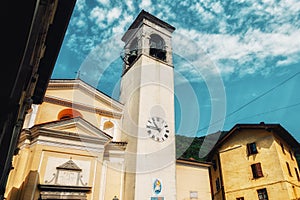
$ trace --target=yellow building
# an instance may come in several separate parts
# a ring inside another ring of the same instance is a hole
[[[13,168],[10,174],[6,190],[6,197],[11,200],[18,199],[79,199],[112,200],[115,196],[119,199],[124,199],[124,193],[126,173],[125,174],[124,156],[127,143],[119,140],[121,131],[119,126],[122,113],[123,105],[109,97],[80,80],[50,80],[44,101],[41,105],[34,105],[26,118],[19,142],[19,154],[13,158]],[[211,199],[211,193],[209,179],[208,163],[179,159],[176,163],[176,178],[177,199],[183,200],[190,199]]]
[[[207,173],[207,169],[212,165],[210,163],[200,162],[194,160],[188,159],[177,159],[176,167],[177,189],[177,199],[180,200],[197,200],[195,199],[206,200],[211,199],[211,195],[210,180],[209,173]]]
[[[291,200],[300,199],[300,185],[299,170],[294,151],[299,150],[300,145],[280,124],[267,124],[261,123],[259,124],[237,124],[228,132],[221,135],[219,140],[216,145],[210,153],[208,157],[214,164],[210,169],[212,188],[212,195],[214,200],[243,200],[251,199],[266,200],[270,199]]]
[[[121,116],[122,105],[86,84],[79,80],[51,80],[45,96],[44,102],[40,105],[34,105],[31,111],[26,117],[25,126],[21,134],[19,145],[20,150],[18,155],[14,157],[13,169],[10,174],[7,186],[7,195],[8,199],[82,199],[111,199],[115,196],[122,196],[122,181],[124,178],[124,172],[121,167],[124,167],[124,150],[126,146],[126,142],[116,142],[118,132],[117,125]]]

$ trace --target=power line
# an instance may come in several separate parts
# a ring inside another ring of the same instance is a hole
[[[223,118],[217,120],[209,124],[203,128],[196,130],[197,133],[207,129],[217,123],[223,120],[224,120],[229,117],[238,112],[247,106],[259,99],[271,92],[277,88],[284,84],[290,80],[294,78],[298,75],[300,74],[300,71],[298,72],[274,86],[265,92],[261,94],[245,104],[241,106],[232,112],[228,114]],[[290,106],[295,106],[296,104],[292,105]],[[188,132],[192,132],[194,131],[190,131]],[[279,108],[282,109],[284,108]]]
[[[259,113],[252,115],[239,119],[234,122],[231,123],[236,123],[236,122],[250,118],[261,115],[267,114],[281,110],[286,109],[293,107],[299,106],[300,104],[300,102],[298,102],[298,103],[282,107],[271,110],[264,112]]]
[[[287,79],[286,79],[273,87],[260,95],[255,98],[247,103],[243,105],[236,110],[232,112],[227,115],[226,115],[224,119],[236,113],[244,108],[250,104],[264,96],[277,88],[290,80],[300,74],[300,71],[296,73]]]

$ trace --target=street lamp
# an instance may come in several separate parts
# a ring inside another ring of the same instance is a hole
[[[120,200],[116,197],[118,196],[113,196],[115,197],[111,200]]]

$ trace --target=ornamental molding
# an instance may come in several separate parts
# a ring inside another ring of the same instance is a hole
[[[67,107],[80,110],[91,112],[108,117],[119,119],[122,117],[122,113],[108,110],[103,109],[89,106],[83,104],[77,103],[67,100],[55,97],[46,95],[44,98],[44,102],[50,103]]]

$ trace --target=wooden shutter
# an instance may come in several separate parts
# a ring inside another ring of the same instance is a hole
[[[261,167],[261,163],[257,163],[255,164],[257,172],[257,177],[262,177],[263,175],[262,168]]]
[[[261,165],[260,163],[256,163],[251,165],[253,176],[253,178],[256,178],[263,177],[263,173],[262,170]]]
[[[247,154],[248,156],[251,155],[251,148],[249,142],[247,145]]]

